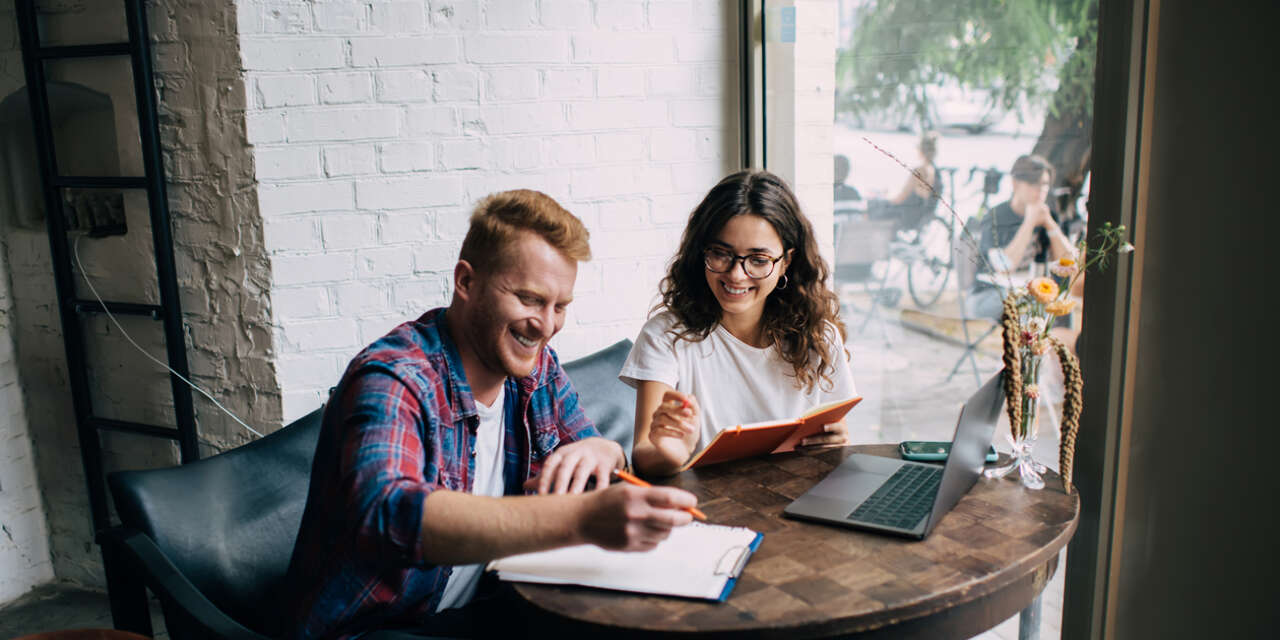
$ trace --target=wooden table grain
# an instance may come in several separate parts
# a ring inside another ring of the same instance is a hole
[[[895,445],[862,445],[817,451],[782,454],[687,471],[660,483],[692,491],[712,523],[749,527],[765,535],[726,603],[595,590],[581,587],[523,584],[514,586],[536,628],[579,635],[765,638],[843,637],[872,638],[970,638],[1032,605],[1056,569],[1058,554],[1075,531],[1080,511],[1078,494],[1066,495],[1057,474],[1048,473],[1044,491],[1024,490],[1014,475],[998,480],[981,478],[924,542],[783,518],[781,510],[854,451],[898,458]]]

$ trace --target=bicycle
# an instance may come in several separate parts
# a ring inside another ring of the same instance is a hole
[[[898,232],[891,254],[906,265],[908,290],[918,308],[925,309],[936,303],[944,291],[954,268],[952,245],[957,241],[957,224],[959,215],[954,209],[956,189],[955,176],[959,169],[954,167],[938,167],[938,171],[944,176],[952,205],[940,213],[935,205],[912,229]],[[980,173],[983,179],[981,206],[970,220],[982,220],[990,209],[989,198],[998,192],[1004,173],[993,167],[986,168],[973,166],[964,185],[971,184]],[[939,202],[943,195],[939,193],[934,195]]]
[[[970,170],[966,185],[972,182],[976,174],[981,172],[983,176],[983,192],[982,201],[978,210],[973,217],[981,220],[990,209],[989,204],[989,197],[999,192],[1000,183],[1004,175],[1004,172],[994,167],[985,168],[974,166]]]
[[[982,199],[975,213],[963,221],[963,225],[955,239],[971,243],[976,251],[981,235],[981,226],[992,208],[989,202],[991,197],[1000,192],[1000,185],[1005,173],[995,167],[986,167],[972,166],[970,170],[965,185],[972,183],[976,175],[982,175]],[[954,215],[959,219],[959,212]]]
[[[943,194],[935,192],[933,205],[911,229],[897,232],[898,239],[893,245],[892,254],[906,265],[908,291],[919,309],[929,308],[941,297],[954,267],[951,252],[951,246],[954,229],[954,220],[949,211],[939,214],[937,204],[942,200]],[[954,177],[958,169],[953,167],[938,167],[937,171],[944,176],[954,203]]]

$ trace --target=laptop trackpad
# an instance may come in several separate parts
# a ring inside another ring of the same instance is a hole
[[[828,499],[837,500],[847,505],[850,511],[859,505],[874,493],[884,482],[888,477],[875,474],[859,474],[855,477],[849,477],[836,482],[825,481],[812,488],[806,495]]]
[[[810,495],[839,500],[855,507],[862,502],[884,483],[903,463],[899,460],[859,454],[855,454],[848,458],[825,478],[806,493]]]
[[[876,474],[858,474],[841,479],[829,478],[810,489],[805,495],[810,496],[836,500],[848,505],[850,510],[860,504],[873,494],[878,487],[889,477]]]

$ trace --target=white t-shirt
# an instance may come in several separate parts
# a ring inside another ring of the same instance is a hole
[[[837,367],[831,376],[831,388],[825,389],[822,379],[809,391],[798,387],[793,367],[783,359],[775,347],[758,348],[744,343],[718,324],[703,341],[674,340],[666,331],[678,322],[672,312],[664,311],[645,322],[618,377],[633,388],[644,380],[662,382],[681,392],[693,395],[699,403],[700,437],[697,448],[704,446],[721,430],[740,424],[800,416],[815,406],[856,396],[853,378],[842,345],[835,345],[831,358]]]
[[[486,406],[477,400],[475,404],[479,420],[475,443],[474,477],[471,494],[499,497],[504,495],[504,441],[505,437],[504,408],[506,392],[504,388],[492,406]],[[485,564],[454,566],[436,611],[463,606],[469,603],[474,596]]]

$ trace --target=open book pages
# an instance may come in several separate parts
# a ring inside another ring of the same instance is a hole
[[[763,535],[749,529],[696,522],[673,530],[671,536],[652,550],[644,552],[608,551],[593,545],[582,545],[513,556],[490,562],[488,569],[496,571],[501,580],[553,584],[572,584],[606,589],[717,600],[725,599]]]
[[[683,471],[689,468],[708,465],[771,453],[780,453],[793,450],[803,439],[822,432],[824,425],[840,421],[863,398],[855,397],[820,405],[797,417],[732,426],[718,432],[714,439],[677,471]]]

